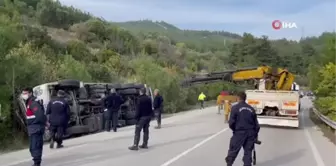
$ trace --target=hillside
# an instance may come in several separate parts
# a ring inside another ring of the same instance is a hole
[[[204,51],[200,48],[204,47],[204,49],[208,48],[212,49],[216,47],[222,47],[222,50],[224,50],[233,42],[243,38],[239,35],[228,32],[222,31],[211,31],[203,30],[205,31],[187,30],[182,30],[175,26],[170,24],[163,21],[140,20],[142,21],[117,22],[115,24],[125,29],[130,31],[134,34],[137,35],[142,33],[146,34],[147,33],[157,33],[163,35],[169,36],[172,41],[176,43],[178,41],[186,43],[190,47],[194,49],[200,49],[197,51]]]
[[[212,72],[235,68],[265,64],[272,66],[284,67],[298,76],[296,81],[303,85],[309,84],[312,90],[318,90],[317,105],[323,110],[325,115],[332,116],[336,108],[333,103],[335,88],[335,33],[325,33],[321,36],[304,39],[299,42],[283,40],[270,41],[267,37],[257,38],[247,32],[241,37],[225,32],[191,31],[181,30],[165,22],[138,21],[125,23],[116,23],[105,21],[73,7],[64,6],[57,1],[49,0],[0,0],[0,73],[4,73],[0,80],[0,102],[2,111],[0,119],[0,148],[9,148],[12,144],[19,145],[22,140],[15,140],[24,136],[18,136],[22,129],[17,128],[13,114],[16,107],[10,99],[18,95],[23,87],[34,86],[47,82],[63,79],[75,79],[93,82],[134,82],[145,83],[154,88],[160,89],[165,101],[165,112],[173,113],[178,111],[185,110],[188,106],[197,104],[197,97],[201,90],[207,95],[209,100],[215,99],[221,90],[240,91],[245,90],[230,83],[222,83],[185,88],[180,87],[181,81],[192,73],[199,72]]]

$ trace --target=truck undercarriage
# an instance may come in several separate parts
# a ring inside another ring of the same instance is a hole
[[[103,122],[104,112],[104,108],[102,103],[104,98],[112,88],[116,89],[117,93],[124,99],[125,103],[121,107],[119,114],[118,127],[122,127],[128,125],[133,125],[136,123],[135,119],[135,106],[139,93],[139,89],[146,88],[149,96],[152,96],[152,90],[144,84],[136,84],[132,83],[126,84],[98,83],[87,83],[75,80],[63,80],[56,82],[43,84],[35,87],[34,89],[34,94],[42,103],[45,109],[50,99],[56,95],[57,90],[64,90],[66,94],[65,98],[69,104],[71,109],[70,118],[65,137],[68,137],[81,134],[95,133],[103,130],[104,126]],[[15,111],[15,114],[18,120],[24,129],[26,125],[25,120],[25,113],[26,109],[22,99],[18,98],[17,103],[18,107]],[[49,131],[46,131],[45,136],[45,141],[50,140],[50,136]]]

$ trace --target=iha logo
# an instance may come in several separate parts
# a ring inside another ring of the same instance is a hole
[[[297,28],[297,26],[295,22],[286,22],[278,20],[274,20],[272,23],[272,28],[276,30],[278,30],[283,29],[281,28],[288,29]]]

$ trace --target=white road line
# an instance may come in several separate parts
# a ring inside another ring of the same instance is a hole
[[[307,128],[304,127],[304,131],[306,137],[312,151],[314,157],[317,164],[317,166],[325,166],[325,165],[320,154],[319,153],[315,145],[309,132]],[[305,119],[304,112],[306,111],[302,111],[302,120],[303,126],[305,126]],[[308,110],[307,108],[306,110]]]
[[[225,128],[220,131],[214,134],[200,142],[192,147],[188,149],[171,159],[160,165],[161,166],[168,166],[175,162],[179,159],[196,149],[204,144],[208,142],[214,138],[218,136],[227,130],[229,129],[227,128]]]

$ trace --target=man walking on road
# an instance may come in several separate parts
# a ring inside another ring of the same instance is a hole
[[[46,113],[48,117],[48,121],[50,125],[49,129],[51,133],[51,137],[50,148],[54,148],[54,143],[56,140],[57,146],[57,148],[62,148],[63,136],[66,130],[66,127],[70,117],[70,107],[67,102],[64,98],[66,93],[62,90],[58,90],[57,95],[57,97],[51,100],[48,104]]]
[[[118,119],[118,115],[120,108],[120,107],[123,103],[124,102],[122,98],[117,94],[115,89],[111,89],[111,94],[105,98],[104,102],[106,110],[105,108],[104,112],[105,110],[105,118],[106,120],[104,125],[107,125],[105,129],[109,132],[111,128],[111,124],[112,122],[113,131],[116,132],[117,132]]]
[[[46,123],[46,118],[43,107],[37,100],[33,95],[33,93],[32,88],[26,88],[22,91],[21,96],[21,97],[26,103],[26,115],[27,127],[29,138],[29,149],[34,162],[33,166],[41,166],[43,147],[43,136],[45,131]]]
[[[154,115],[154,113],[152,109],[152,103],[151,98],[146,95],[146,89],[144,88],[140,90],[140,97],[138,98],[137,105],[136,113],[135,117],[137,121],[135,128],[135,131],[134,142],[133,146],[129,147],[130,150],[138,150],[139,140],[140,142],[140,135],[142,129],[143,131],[143,144],[139,147],[141,148],[148,149],[149,129],[151,119]]]
[[[257,141],[258,135],[260,128],[254,108],[249,105],[245,102],[246,98],[245,92],[240,92],[242,93],[238,93],[239,101],[238,103],[231,107],[231,112],[229,122],[229,128],[233,131],[233,135],[230,141],[230,144],[227,156],[226,158],[227,166],[232,166],[242,146],[244,150],[243,163],[244,161],[244,166],[251,166],[252,162],[252,153],[254,146]]]
[[[163,110],[163,99],[161,95],[160,96],[159,91],[160,90],[156,89],[154,91],[154,97],[155,95],[154,102],[154,111],[156,116],[157,122],[157,126],[154,128],[159,129],[161,128],[161,117]]]
[[[204,109],[204,101],[206,97],[204,93],[202,91],[201,93],[198,97],[198,101],[200,102],[201,109]]]

